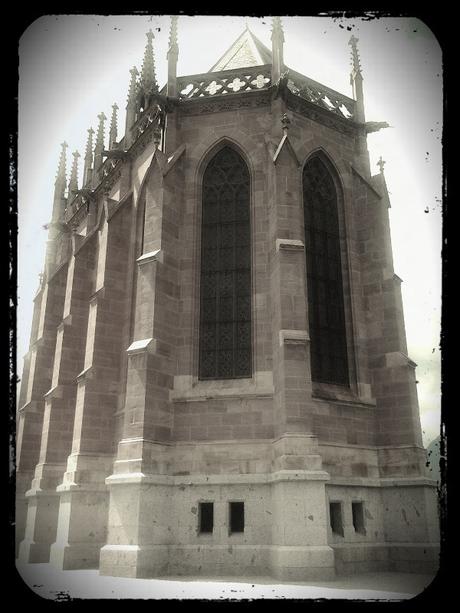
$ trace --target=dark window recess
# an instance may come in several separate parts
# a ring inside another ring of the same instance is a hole
[[[213,533],[213,502],[203,502],[199,504],[199,533]]]
[[[303,177],[304,224],[307,277],[308,309],[310,335],[311,373],[313,381],[343,385],[349,385],[349,379],[344,306],[337,196],[334,181],[329,171],[319,157],[314,157],[304,166]]]
[[[251,261],[250,238],[250,179],[247,165],[238,153],[229,147],[224,147],[210,161],[204,173],[203,182],[201,239],[200,323],[199,360],[199,379],[225,379],[251,376],[252,369],[251,328]]]
[[[333,533],[342,536],[344,536],[342,517],[341,502],[330,502],[330,522],[331,528]]]
[[[364,520],[364,506],[362,502],[352,502],[352,516],[353,524],[355,532],[359,533],[364,534],[366,533],[365,529]]]
[[[244,532],[244,502],[230,502],[230,533],[240,532]]]

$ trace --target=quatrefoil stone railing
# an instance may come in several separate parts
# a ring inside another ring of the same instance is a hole
[[[183,100],[193,99],[218,95],[237,93],[243,91],[258,90],[266,88],[271,85],[271,67],[269,65],[246,68],[194,75],[178,78],[178,84],[179,98]]]
[[[215,96],[266,89],[271,86],[271,65],[267,65],[221,71],[214,73],[208,73],[179,77],[178,82],[179,99],[184,101]],[[355,104],[354,100],[292,70],[288,70],[287,77],[287,87],[294,94],[312,103],[345,119],[353,119],[355,112]]]

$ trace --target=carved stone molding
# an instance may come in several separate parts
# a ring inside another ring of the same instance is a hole
[[[246,92],[235,94],[229,94],[218,96],[192,99],[182,102],[179,107],[179,111],[181,115],[190,115],[230,111],[245,108],[255,108],[263,106],[268,106],[270,103],[270,90],[264,90],[262,91]]]

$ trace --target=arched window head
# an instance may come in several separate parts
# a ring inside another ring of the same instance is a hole
[[[311,373],[313,381],[343,385],[349,385],[349,379],[341,259],[340,237],[338,211],[337,193],[334,181],[329,170],[320,157],[315,156],[306,163],[303,172],[303,193],[309,325],[310,339]]]
[[[247,165],[238,153],[230,147],[226,146],[218,151],[209,163],[204,173],[202,189],[201,258],[200,307],[199,379],[220,379],[250,377],[252,372],[251,327],[251,263],[250,240],[250,179]]]

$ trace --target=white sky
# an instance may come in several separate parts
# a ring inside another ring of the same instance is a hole
[[[352,33],[357,36],[363,72],[366,119],[370,121],[386,121],[393,127],[368,136],[372,172],[377,173],[376,162],[381,154],[386,163],[385,174],[392,206],[390,213],[395,272],[401,277],[409,355],[417,364],[418,390],[425,444],[439,434],[440,410],[440,356],[439,349],[441,302],[442,96],[442,61],[440,48],[429,28],[418,19],[409,18],[353,19],[322,17],[283,17],[285,65],[307,76],[351,97],[349,37]],[[80,151],[80,184],[88,127],[97,128],[97,116],[102,110],[108,118],[106,125],[106,146],[113,102],[119,105],[118,140],[124,135],[125,109],[131,66],[141,67],[148,28],[153,29],[157,79],[161,87],[165,83],[167,72],[166,56],[169,31],[169,16],[76,16],[42,16],[28,28],[20,39],[18,166],[18,202],[19,224],[18,249],[18,376],[22,375],[22,359],[28,348],[34,297],[44,262],[46,231],[42,228],[51,218],[53,192],[61,142],[68,142],[67,169],[69,175],[74,149]],[[242,32],[246,22],[245,17],[181,16],[178,23],[179,52],[178,75],[206,72]],[[257,37],[270,49],[271,22],[269,18],[247,18],[248,25]]]

